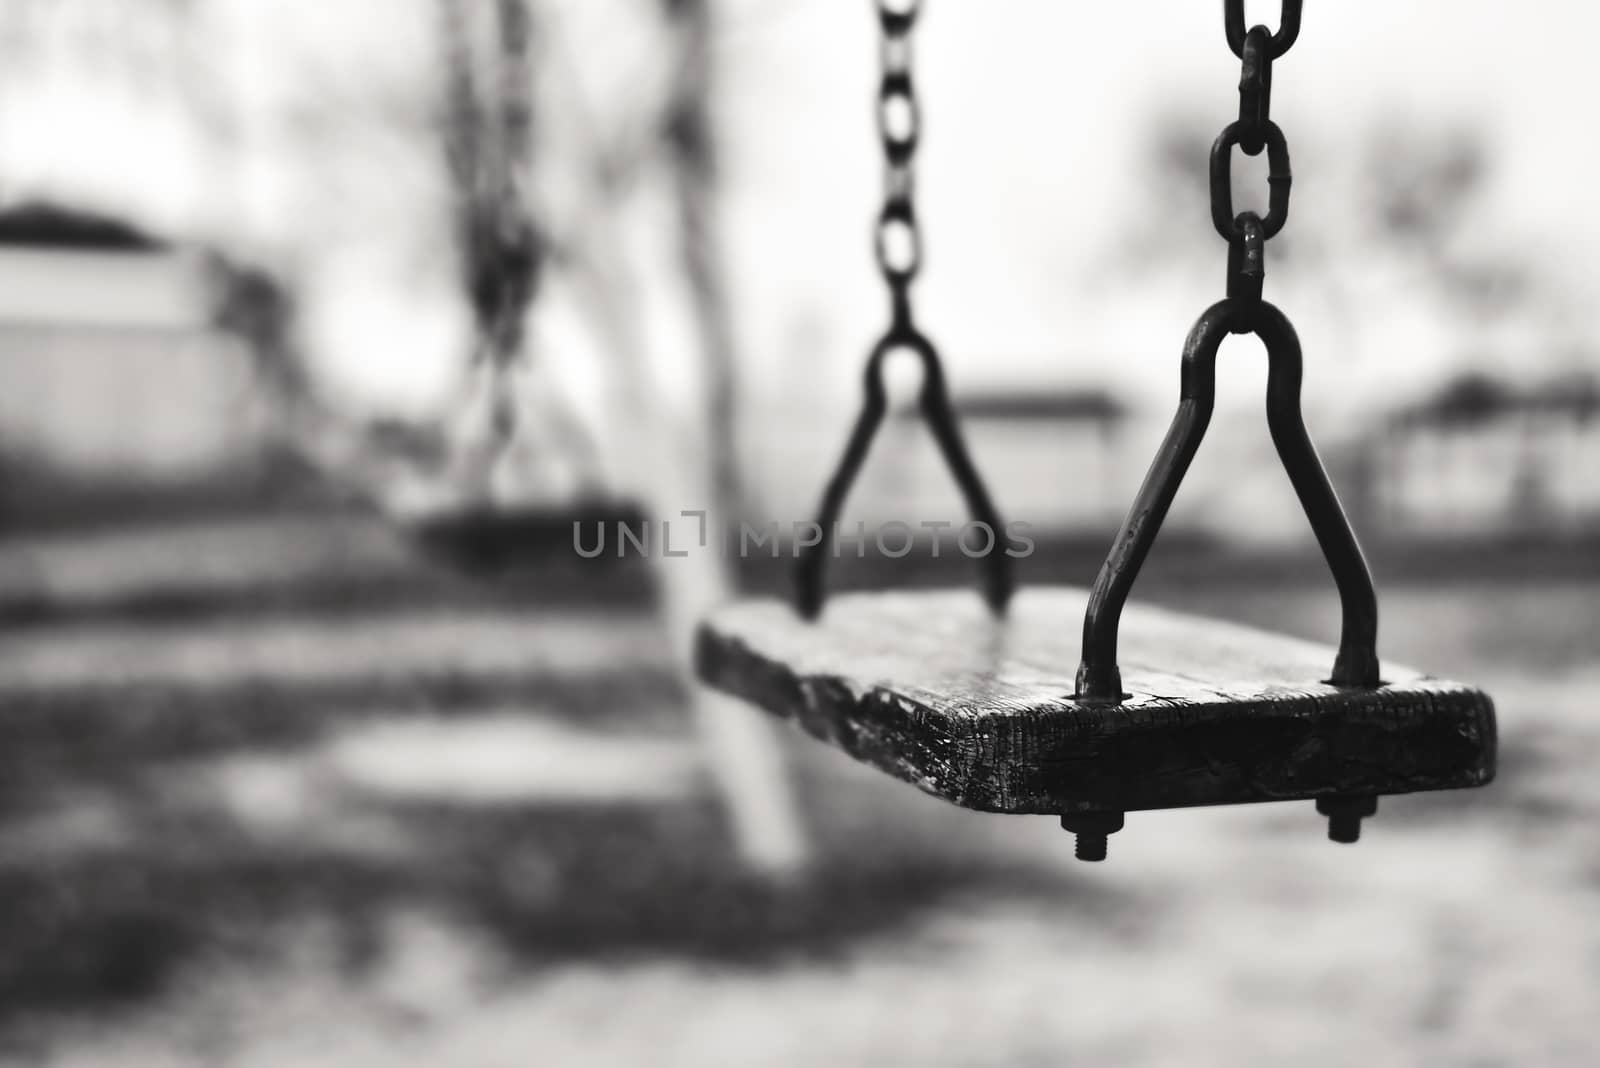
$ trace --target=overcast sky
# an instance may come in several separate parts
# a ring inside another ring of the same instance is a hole
[[[1098,261],[1140,207],[1138,149],[1146,121],[1159,110],[1175,108],[1210,117],[1192,148],[1198,160],[1236,108],[1238,65],[1222,38],[1220,4],[1180,1],[1139,5],[1031,0],[966,3],[931,3],[920,41],[919,68],[927,111],[923,185],[930,266],[919,297],[951,355],[988,375],[1036,373],[1039,358],[1114,358],[1144,373],[1169,368],[1190,320],[1219,293],[1225,252],[1201,206],[1186,240],[1209,241],[1215,263],[1186,280],[1124,278],[1116,286],[1092,287]],[[1538,247],[1592,300],[1600,225],[1594,194],[1595,124],[1588,118],[1600,96],[1600,67],[1589,54],[1600,28],[1600,5],[1564,0],[1515,5],[1489,0],[1311,1],[1299,43],[1276,67],[1274,109],[1297,161],[1291,225],[1328,227],[1356,210],[1334,154],[1360,151],[1358,136],[1385,112],[1427,126],[1480,123],[1492,141],[1493,165],[1482,231],[1510,245]],[[750,295],[742,307],[760,353],[780,353],[788,318],[810,316],[832,352],[869,333],[880,308],[861,234],[876,188],[867,103],[873,73],[868,21],[856,3],[793,4],[782,17],[767,14],[779,5],[748,0],[739,6],[749,31],[731,35],[727,56],[738,88],[727,97],[741,175],[733,232],[745,263],[761,263],[761,249],[805,250],[808,278],[766,287],[761,270],[738,272]],[[1321,310],[1305,291],[1323,282],[1269,253],[1269,293],[1300,319],[1313,363]],[[1405,350],[1417,374],[1454,355],[1438,324],[1391,322],[1395,332],[1370,346]],[[1249,12],[1276,24],[1276,5],[1255,3]],[[1342,366],[1367,354],[1340,353]],[[1358,263],[1334,265],[1350,276]]]
[[[467,323],[447,256],[437,151],[384,117],[434,101],[438,59],[431,0],[342,0],[338,3],[209,0],[200,10],[212,81],[188,82],[180,69],[137,94],[109,56],[85,66],[49,44],[73,39],[59,27],[9,61],[0,80],[0,187],[9,196],[56,195],[120,210],[180,236],[222,241],[292,271],[306,283],[307,341],[332,384],[347,396],[377,406],[422,409],[448,385]],[[1142,208],[1140,147],[1152,116],[1172,109],[1196,115],[1196,158],[1235,110],[1238,64],[1222,37],[1220,4],[1182,0],[1135,4],[1070,0],[930,0],[917,43],[927,134],[920,171],[929,265],[917,295],[923,321],[944,347],[957,385],[1101,381],[1164,408],[1175,389],[1175,357],[1189,323],[1221,290],[1225,252],[1201,206],[1175,246],[1198,251],[1167,269],[1109,275],[1102,268]],[[1421,130],[1466,123],[1486,131],[1494,159],[1481,230],[1485,242],[1548,262],[1576,316],[1563,330],[1589,336],[1600,228],[1593,201],[1600,5],[1572,0],[1515,5],[1491,0],[1311,0],[1299,44],[1277,65],[1274,110],[1296,156],[1293,228],[1333,234],[1359,210],[1346,156],[1382,114],[1412,120]],[[874,19],[859,0],[725,0],[717,54],[728,185],[724,230],[751,401],[794,400],[797,383],[824,405],[846,402],[862,350],[882,323],[884,300],[869,259],[869,225],[880,183],[870,107],[875,75]],[[1454,367],[1467,345],[1459,327],[1407,297],[1407,279],[1383,276],[1336,246],[1328,263],[1269,256],[1269,292],[1301,326],[1312,390],[1331,363],[1359,403],[1421,393]],[[622,124],[650,103],[662,47],[640,0],[551,0],[544,28],[593,125]],[[1528,375],[1545,368],[1540,324],[1504,322],[1482,358]],[[129,9],[119,0],[62,0],[56,23],[93,23]],[[178,47],[151,21],[122,51]],[[572,342],[548,359],[583,364],[594,355],[571,329]],[[1250,14],[1276,23],[1276,4],[1256,4]],[[209,108],[184,108],[200,86]]]

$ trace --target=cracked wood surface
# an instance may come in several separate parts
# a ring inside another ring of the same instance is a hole
[[[992,620],[975,592],[933,591],[840,595],[830,599],[820,621],[806,624],[784,601],[758,600],[726,605],[701,626],[695,652],[705,682],[797,722],[809,733],[860,760],[965,808],[1014,813],[1134,810],[1311,798],[1339,794],[1389,794],[1485,785],[1494,777],[1496,732],[1493,703],[1478,690],[1385,663],[1380,689],[1341,689],[1324,683],[1335,657],[1331,647],[1202,617],[1131,604],[1123,614],[1120,660],[1127,699],[1117,706],[1072,700],[1086,590],[1058,587],[1022,590],[1004,621]]]

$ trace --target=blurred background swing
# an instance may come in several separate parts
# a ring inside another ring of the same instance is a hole
[[[546,254],[546,237],[530,212],[534,103],[529,14],[521,4],[499,5],[495,53],[488,64],[475,62],[471,31],[481,23],[458,3],[441,6],[449,104],[444,134],[449,170],[456,184],[457,238],[466,298],[472,310],[475,340],[462,377],[458,413],[446,426],[447,449],[458,456],[446,469],[447,480],[461,484],[461,498],[441,501],[412,519],[423,545],[470,569],[509,563],[526,554],[563,555],[569,550],[573,523],[638,522],[638,512],[602,499],[604,474],[595,442],[544,370],[543,381],[526,332]]]
[[[669,510],[696,505],[720,516],[738,491],[728,472],[730,445],[706,440],[731,418],[731,369],[712,222],[705,44],[710,10],[701,3],[663,5],[656,19],[616,38],[637,60],[638,95],[605,120],[552,105],[582,100],[591,87],[571,35],[589,31],[585,19],[538,12],[522,0],[428,0],[419,25],[430,62],[409,69],[394,98],[313,115],[301,133],[315,148],[342,137],[377,159],[394,156],[393,186],[413,197],[435,179],[417,174],[411,146],[434,141],[445,211],[432,219],[408,207],[387,222],[391,246],[443,241],[412,274],[456,279],[448,310],[417,337],[369,319],[371,356],[394,366],[396,383],[418,380],[417,352],[440,351],[433,400],[405,415],[362,414],[314,357],[318,329],[332,315],[360,322],[372,282],[351,294],[351,274],[394,270],[378,259],[318,263],[250,232],[263,182],[243,171],[193,215],[167,224],[182,240],[169,242],[88,212],[14,194],[6,229],[26,248],[78,247],[115,259],[122,278],[151,275],[181,314],[210,319],[198,371],[223,376],[216,390],[170,380],[172,442],[205,450],[205,438],[182,438],[197,422],[221,437],[225,479],[240,480],[236,461],[269,440],[274,465],[227,494],[249,502],[263,481],[285,485],[286,532],[308,573],[304,590],[269,592],[286,610],[350,614],[433,601],[443,613],[526,606],[528,621],[636,606],[657,621],[674,676],[654,702],[688,709],[695,757],[724,802],[728,831],[753,871],[783,875],[803,865],[804,838],[767,725],[727,698],[698,692],[687,669],[691,622],[728,592],[721,562],[712,556],[669,570],[642,553],[584,563],[576,552],[580,529],[650,531]],[[193,543],[174,573],[136,570],[158,552],[155,539],[121,536],[129,589],[106,602],[65,607],[78,554],[35,553],[6,609],[12,615],[201,613],[220,596],[195,560],[238,558],[265,534],[229,521],[224,499],[219,530],[203,510],[175,545]],[[153,44],[180,91],[176,100],[208,151],[237,168],[273,136],[241,118],[260,87],[221,92],[220,56],[201,50],[216,12],[198,11]],[[123,464],[145,460],[125,439],[146,407],[127,386],[115,397],[65,372],[56,391],[95,415]],[[640,329],[633,274],[642,256],[651,270],[682,271],[688,285],[664,344]],[[133,23],[84,6],[82,25],[41,8],[14,13],[11,30],[22,37],[125,35]],[[688,354],[712,389],[663,401],[653,386],[663,355]],[[319,193],[324,222],[359,230],[350,188],[331,172]],[[374,513],[404,538],[401,543],[361,521],[338,527],[291,517],[329,507]],[[662,208],[674,222],[663,241],[629,232]],[[9,510],[48,510],[60,479],[36,500],[15,489]],[[617,767],[650,748],[652,731],[616,747]],[[45,431],[60,437],[77,425],[57,407]],[[128,496],[160,499],[161,470]],[[19,265],[21,282],[49,268],[48,254]],[[397,648],[395,673],[432,671]],[[218,576],[246,598],[252,578]],[[564,210],[543,216],[537,206],[554,199]],[[323,84],[319,108],[342,90]],[[40,401],[23,380],[24,403]]]

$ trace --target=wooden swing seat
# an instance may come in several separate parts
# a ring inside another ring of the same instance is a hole
[[[1380,688],[1340,688],[1325,682],[1334,651],[1318,644],[1202,617],[1131,604],[1122,617],[1121,665],[1125,697],[1120,703],[1076,701],[1073,693],[1087,590],[1055,586],[1018,592],[1004,621],[993,619],[976,593],[949,590],[835,596],[819,620],[807,623],[787,604],[770,599],[730,604],[701,625],[696,667],[707,684],[798,722],[806,731],[863,762],[963,807],[1001,813],[1072,814],[1385,794],[1481,786],[1494,776],[1496,737],[1492,700],[1475,689],[1385,663]]]

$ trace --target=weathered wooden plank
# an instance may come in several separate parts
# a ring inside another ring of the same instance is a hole
[[[856,758],[966,808],[1013,813],[1120,811],[1483,786],[1494,775],[1496,730],[1492,701],[1477,690],[1386,663],[1382,688],[1342,689],[1324,683],[1334,657],[1332,648],[1216,620],[1130,604],[1122,618],[1121,667],[1129,698],[1116,705],[1080,703],[1072,699],[1086,591],[1059,587],[1022,591],[1004,621],[993,621],[975,593],[952,591],[841,595],[831,599],[821,620],[808,624],[778,600],[741,602],[720,610],[700,627],[697,669],[706,682],[787,718]]]

